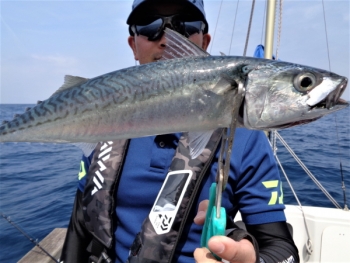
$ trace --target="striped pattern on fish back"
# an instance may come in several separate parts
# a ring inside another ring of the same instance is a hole
[[[98,112],[100,113],[112,107],[123,107],[124,104],[136,104],[144,100],[148,100],[153,97],[171,94],[181,89],[185,92],[190,92],[188,89],[194,82],[198,88],[214,78],[217,73],[214,69],[216,65],[220,65],[223,59],[216,57],[207,57],[205,58],[196,58],[184,59],[152,63],[140,66],[127,68],[102,75],[77,86],[71,87],[56,93],[48,99],[39,104],[8,122],[0,126],[0,137],[20,130],[47,125],[56,125],[58,130],[64,124],[76,122],[83,116],[85,117]],[[60,139],[64,140],[64,133]],[[4,137],[0,141],[6,141]]]

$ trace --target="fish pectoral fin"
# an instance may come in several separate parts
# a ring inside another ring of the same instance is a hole
[[[238,88],[238,83],[233,79],[223,75],[213,88],[213,92],[219,95],[223,95],[229,92]]]
[[[98,143],[92,143],[80,142],[78,143],[73,143],[73,145],[74,145],[81,149],[82,150],[85,157],[89,157],[96,147]]]
[[[189,132],[188,135],[189,141],[190,155],[192,159],[194,159],[198,157],[203,151],[207,145],[214,131],[215,130],[209,130],[211,131],[195,132]]]
[[[217,94],[219,95],[223,95],[231,91],[238,90],[239,84],[242,84],[244,88],[244,86],[247,81],[248,77],[248,75],[254,68],[253,66],[242,63],[232,68],[230,74],[226,73],[222,73],[219,80],[212,90]]]
[[[65,90],[73,87],[84,83],[88,81],[90,79],[77,76],[65,75],[64,79],[64,83],[56,92],[51,95],[52,96],[61,92]]]
[[[182,35],[168,28],[165,28],[165,32],[164,35],[167,41],[166,48],[165,46],[164,52],[161,59],[162,60],[177,58],[190,57],[197,57],[210,56],[210,54],[192,42]]]

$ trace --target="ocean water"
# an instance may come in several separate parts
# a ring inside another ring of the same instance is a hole
[[[80,149],[68,144],[12,143],[0,144],[0,211],[6,215],[34,239],[40,241],[56,227],[67,227],[70,216],[77,185],[77,177],[81,155]],[[335,114],[329,115],[313,123],[281,131],[279,132],[285,140],[309,169],[341,206],[344,206],[340,167],[340,162],[342,163],[348,201],[350,197],[350,107]],[[277,154],[302,204],[316,206],[334,207],[282,145],[279,141]],[[33,244],[4,219],[0,216],[0,262],[5,263],[16,262],[32,248]],[[33,105],[0,105],[0,121],[11,119],[15,113],[21,113],[27,107]],[[284,203],[289,204],[297,204],[285,179],[281,173],[284,189]]]

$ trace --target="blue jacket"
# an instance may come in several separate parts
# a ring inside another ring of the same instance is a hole
[[[233,218],[238,210],[240,211],[244,222],[251,225],[285,221],[283,198],[279,173],[270,145],[264,133],[259,131],[255,131],[239,128],[236,132],[231,159],[230,175],[226,189],[223,195],[222,203],[228,214]],[[117,221],[115,230],[117,262],[126,262],[130,247],[136,235],[140,230],[143,220],[147,217],[163,183],[176,149],[180,134],[171,134],[132,139],[129,145],[116,195],[117,205],[116,209]],[[175,259],[179,262],[193,262],[193,252],[200,244],[201,226],[194,224],[193,219],[196,214],[199,202],[208,198],[210,184],[215,181],[218,156],[218,150],[208,171],[209,175],[203,180],[203,186],[200,191],[198,200],[189,217],[188,223],[177,247]],[[83,157],[80,175],[79,188],[82,192],[85,184],[84,175],[88,169],[91,162],[92,154],[89,158]]]

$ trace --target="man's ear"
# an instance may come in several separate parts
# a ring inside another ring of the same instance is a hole
[[[203,34],[203,36],[202,49],[207,50],[208,47],[210,43],[211,39],[211,35],[207,33],[208,34]]]
[[[134,59],[137,60],[138,60],[137,51],[135,41],[135,36],[129,36],[128,39],[128,43],[133,52],[134,56]]]

